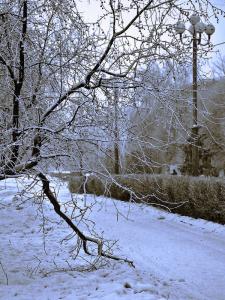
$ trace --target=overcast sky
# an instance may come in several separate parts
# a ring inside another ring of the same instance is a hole
[[[224,17],[220,15],[219,18],[219,23],[217,23],[217,21],[213,16],[210,21],[214,24],[216,30],[211,39],[211,41],[215,46],[214,50],[216,50],[220,52],[222,56],[225,56],[225,19]],[[80,9],[84,12],[83,16],[87,18],[87,20],[91,22],[92,21],[96,20],[97,15],[98,15],[102,12],[100,8],[96,6],[96,2],[92,0],[81,0],[81,1],[77,3]],[[225,0],[211,0],[212,3],[219,8],[223,9],[225,12]],[[215,52],[212,56],[213,60],[216,60],[218,56]],[[220,44],[222,45],[217,45]]]
[[[221,16],[220,17],[218,25],[216,21],[213,17],[212,20],[211,20],[214,25],[216,29],[216,31],[212,37],[212,41],[214,45],[225,42],[225,18]],[[224,10],[225,12],[225,0],[213,0],[212,2],[220,8]],[[225,44],[218,46],[215,48],[220,51],[223,56],[225,55]]]

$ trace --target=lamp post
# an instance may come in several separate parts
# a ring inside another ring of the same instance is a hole
[[[197,58],[198,46],[206,46],[210,44],[210,40],[211,36],[215,31],[215,27],[211,24],[207,24],[202,23],[198,14],[194,14],[190,16],[189,20],[191,24],[188,30],[191,35],[192,51],[192,102],[193,106],[192,117],[192,124],[191,139],[192,145],[191,150],[192,148],[191,155],[191,175],[195,176],[199,176],[199,158],[198,137],[198,132],[199,128],[198,121],[198,109],[197,76]],[[187,44],[183,41],[183,34],[186,29],[184,22],[178,21],[175,26],[175,30],[178,35],[179,33],[181,43],[185,45],[191,45]],[[206,42],[202,44],[202,36],[204,32],[208,37]]]

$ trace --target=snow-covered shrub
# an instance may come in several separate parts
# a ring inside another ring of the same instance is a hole
[[[219,178],[207,177],[174,176],[168,175],[154,175],[135,174],[131,175],[117,175],[110,179],[102,179],[102,180],[92,177],[87,181],[86,188],[86,192],[98,195],[103,195],[125,201],[134,201],[140,203],[146,203],[170,210],[177,213],[197,218],[201,218],[225,224],[225,182]],[[70,192],[77,192],[76,185],[77,177],[71,177],[69,184]]]
[[[83,176],[73,176],[73,181],[69,180],[69,189],[73,191],[73,193],[82,193],[84,192],[83,188],[84,178]]]

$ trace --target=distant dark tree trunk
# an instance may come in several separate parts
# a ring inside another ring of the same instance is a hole
[[[114,133],[114,173],[116,174],[120,174],[120,159],[119,142],[119,136],[118,119],[118,92],[115,88],[114,93],[114,116],[115,120]]]

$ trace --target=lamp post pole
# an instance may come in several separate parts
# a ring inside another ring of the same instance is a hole
[[[198,89],[197,82],[197,49],[198,51],[197,45],[197,41],[196,32],[194,29],[192,42],[193,44],[193,50],[192,71],[192,75],[193,75],[192,79],[193,79],[192,83],[192,87],[193,107],[193,116],[192,137],[192,175],[194,176],[198,176],[199,174],[199,159],[198,138],[198,94],[197,87]]]
[[[191,41],[192,45],[192,104],[192,119],[191,142],[191,175],[195,176],[199,176],[199,150],[198,139],[199,141],[198,134],[199,127],[198,120],[198,96],[197,73],[197,61],[198,45],[205,46],[209,45],[211,36],[215,31],[215,27],[211,24],[205,24],[200,21],[200,17],[196,14],[193,14],[189,19],[191,25],[189,31],[192,37]],[[182,44],[186,45],[190,45],[190,43],[186,44],[182,39],[182,35],[186,29],[184,23],[179,20],[175,26],[176,33],[180,34],[180,40]],[[204,32],[208,35],[208,39],[206,43],[201,43],[201,39]]]

